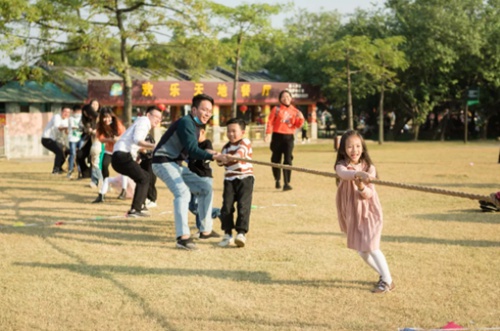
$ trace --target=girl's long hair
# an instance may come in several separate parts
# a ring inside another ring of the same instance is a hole
[[[352,136],[357,136],[360,140],[362,145],[363,151],[360,158],[360,162],[364,162],[364,171],[368,171],[370,166],[374,165],[369,155],[367,147],[365,142],[363,138],[359,132],[355,130],[348,130],[342,135],[338,150],[336,159],[335,166],[343,161],[349,164],[349,157],[346,152],[346,140]]]
[[[110,107],[102,107],[99,112],[99,119],[97,123],[97,130],[107,138],[111,138],[115,136],[118,136],[118,124],[119,120]],[[103,120],[106,115],[110,115],[112,117],[112,121],[110,125],[105,124]]]
[[[98,114],[90,105],[91,104],[88,104],[82,107],[82,123],[85,125],[89,124],[92,128],[95,128],[96,120],[97,120]]]

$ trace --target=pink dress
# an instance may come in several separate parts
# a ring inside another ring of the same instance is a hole
[[[357,171],[364,171],[364,164],[353,165],[342,162],[335,166],[336,174],[340,177],[340,182],[338,186],[336,200],[339,226],[342,232],[346,233],[347,237],[347,247],[359,251],[367,252],[379,249],[382,229],[383,225],[383,218],[382,209],[378,195],[372,182],[365,186],[364,190],[360,192],[354,182],[354,176]],[[369,173],[371,177],[375,177],[376,173],[376,168],[372,165],[367,172]]]

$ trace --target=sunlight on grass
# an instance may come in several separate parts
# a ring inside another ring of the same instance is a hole
[[[152,210],[153,216],[145,221],[123,217],[131,202],[111,198],[97,206],[90,203],[97,193],[84,181],[71,181],[50,175],[51,163],[0,160],[0,330],[396,330],[400,327],[436,328],[452,321],[469,328],[500,327],[500,239],[500,213],[481,213],[476,201],[448,196],[377,186],[384,212],[382,246],[397,286],[394,292],[375,296],[369,292],[378,277],[355,252],[347,249],[336,220],[335,179],[296,172],[292,174],[292,192],[275,191],[270,167],[255,165],[256,181],[248,242],[246,248],[218,248],[216,240],[198,241],[199,251],[191,252],[176,250],[172,210],[172,196],[161,181],[157,183],[159,194],[158,208]],[[383,180],[485,195],[500,190],[498,155],[498,146],[490,142],[480,143],[403,143],[369,144],[370,153]],[[335,155],[329,143],[296,146],[294,166],[332,172]],[[221,205],[223,170],[214,164],[214,205]],[[255,147],[254,159],[269,162],[269,147]]]

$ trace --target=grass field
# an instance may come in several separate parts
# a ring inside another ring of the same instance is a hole
[[[337,223],[335,201],[336,188],[334,179],[294,171],[291,192],[275,190],[270,167],[255,165],[256,185],[248,240],[245,248],[219,248],[216,240],[198,242],[200,250],[192,252],[176,250],[172,208],[172,196],[162,182],[158,182],[159,204],[150,219],[127,219],[123,217],[131,202],[114,199],[116,192],[109,193],[106,204],[91,205],[98,192],[83,182],[50,175],[51,163],[49,159],[0,161],[0,330],[395,330],[399,327],[437,328],[451,321],[472,329],[500,326],[500,213],[481,213],[477,201],[434,194],[377,186],[385,216],[382,243],[396,286],[395,292],[375,296],[369,292],[378,277],[354,251],[347,249]],[[370,153],[378,169],[380,179],[486,195],[500,189],[498,154],[498,145],[492,142],[478,143],[387,143],[383,145],[369,144]],[[330,144],[296,145],[294,166],[333,172],[334,153]],[[221,205],[223,171],[214,165],[214,203]],[[269,148],[259,147],[254,150],[255,160],[269,161]]]

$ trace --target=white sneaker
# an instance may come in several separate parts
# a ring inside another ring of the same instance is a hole
[[[233,239],[232,235],[228,234],[224,234],[222,241],[218,244],[221,247],[225,247],[229,246],[229,245],[234,243],[234,239]]]
[[[146,199],[145,204],[148,209],[150,208],[154,208],[158,206],[157,205],[156,202],[154,202],[148,199]]]
[[[236,236],[235,243],[238,247],[244,247],[246,242],[246,238],[244,234],[242,233],[240,233]]]

